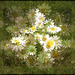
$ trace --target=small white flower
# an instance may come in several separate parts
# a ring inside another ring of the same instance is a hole
[[[55,41],[55,49],[57,49],[61,47],[62,45],[62,41],[58,38],[60,37],[55,36],[54,35],[52,39]]]
[[[48,33],[47,35],[42,35],[42,38],[40,42],[41,45],[45,43],[46,43],[47,39],[48,37],[49,39],[49,37]]]
[[[39,12],[35,14],[35,20],[38,21],[44,21],[45,19],[45,15],[40,12]]]
[[[54,25],[51,25],[47,27],[47,31],[53,33],[53,34],[58,32],[61,31],[61,28]]]
[[[31,26],[33,27],[29,28],[31,34],[33,34],[36,30],[37,32],[37,27],[35,26]]]
[[[35,25],[36,27],[40,28],[44,27],[43,22],[37,21],[36,20]]]
[[[29,31],[25,29],[21,29],[20,32],[25,35],[27,33],[31,33]]]
[[[24,46],[20,45],[10,45],[10,48],[13,49],[11,50],[16,52],[20,50],[20,52],[23,48],[24,50]]]
[[[47,39],[47,40],[44,44],[43,49],[44,47],[44,52],[50,51],[54,49],[55,45],[55,42],[52,38],[52,37],[48,38]]]
[[[16,45],[18,46],[19,45],[24,45],[25,47],[26,40],[24,40],[24,37],[20,35],[18,36],[20,37],[12,37],[11,42]]]
[[[37,38],[37,40],[41,40],[42,39],[42,35],[38,33],[34,35],[36,41]]]

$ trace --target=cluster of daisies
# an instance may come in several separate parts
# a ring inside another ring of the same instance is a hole
[[[37,9],[35,11],[35,16],[33,16],[33,17],[35,21],[36,22],[32,23],[32,27],[30,27],[27,29],[24,28],[20,30],[20,35],[13,37],[12,38],[10,41],[10,44],[6,44],[4,47],[4,49],[8,49],[9,48],[13,51],[17,52],[17,56],[21,56],[25,59],[30,55],[37,55],[37,51],[38,52],[36,45],[38,40],[38,43],[39,41],[41,48],[42,46],[42,52],[46,54],[46,57],[50,59],[51,62],[53,59],[53,58],[50,53],[54,50],[58,52],[59,52],[61,51],[57,51],[64,45],[62,45],[62,41],[61,38],[56,34],[59,33],[60,33],[61,29],[60,25],[59,27],[55,25],[55,24],[52,19],[49,19],[47,20],[44,14],[39,11],[41,10]],[[18,54],[18,52],[20,52],[23,51],[26,53],[24,54],[23,52],[23,56]],[[37,57],[39,61],[40,58],[40,55],[38,54],[39,57]],[[32,36],[29,36],[30,35]]]

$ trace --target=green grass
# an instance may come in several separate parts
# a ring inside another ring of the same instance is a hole
[[[74,59],[75,53],[75,49],[72,49],[70,57],[66,58],[66,61],[63,61],[65,62],[61,64],[61,65],[53,67],[48,70],[43,70],[43,71],[37,68],[28,68],[25,64],[21,65],[18,61],[17,64],[14,60],[11,65],[6,65],[5,62],[9,62],[6,60],[4,63],[3,59],[4,58],[5,58],[7,57],[4,57],[3,52],[3,50],[0,50],[0,74],[75,74],[75,62],[71,63],[71,61],[75,61],[75,57]],[[20,6],[23,10],[26,9],[24,10],[29,10],[31,8],[35,8],[37,4],[40,4],[44,2],[49,4],[51,7],[53,13],[56,12],[63,13],[63,10],[71,9],[71,13],[72,17],[71,15],[71,22],[72,20],[71,24],[74,25],[75,23],[75,13],[74,15],[75,11],[75,2],[73,1],[49,1],[51,2],[47,1],[39,1],[41,2],[37,1],[0,1],[0,20],[4,20],[3,19],[2,13],[3,15],[3,10],[4,8],[8,8],[12,6],[18,6],[16,7]],[[7,40],[12,36],[6,31],[4,25],[3,28],[0,28],[0,41]],[[71,34],[73,35],[73,39],[75,34],[75,32],[74,30]]]

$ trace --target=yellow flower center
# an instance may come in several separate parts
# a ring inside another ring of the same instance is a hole
[[[48,39],[44,37],[43,36],[42,40],[45,41]]]
[[[50,45],[47,44],[46,47],[48,50],[50,47]]]
[[[18,42],[17,45],[20,45],[20,42]]]
[[[40,39],[40,37],[38,36],[35,38]]]
[[[23,33],[27,32],[25,31],[27,30],[23,30]]]
[[[15,43],[20,42],[16,39],[14,39],[14,41]]]
[[[47,41],[47,44],[46,46],[49,50],[49,48],[54,46],[54,42],[52,40],[48,40],[50,41]]]
[[[14,39],[14,42],[18,45],[20,45],[20,42],[16,39]]]
[[[31,30],[35,30],[35,29],[34,25],[32,28],[31,26]]]
[[[56,44],[58,44],[58,40],[54,40]]]
[[[49,29],[52,31],[54,31],[56,29],[52,27],[52,28]]]
[[[41,24],[42,23],[38,23],[39,27]]]
[[[44,21],[44,18],[42,17],[38,18],[42,21]]]

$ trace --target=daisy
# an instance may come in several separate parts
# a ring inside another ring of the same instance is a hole
[[[55,41],[51,38],[53,37],[47,38],[47,41],[45,42],[43,47],[45,52],[53,50],[55,46]]]
[[[18,36],[20,37],[12,37],[11,42],[16,45],[25,45],[26,41],[26,39],[25,41],[23,36]]]
[[[47,27],[47,31],[53,33],[53,34],[58,32],[61,31],[61,28],[53,25],[51,25]]]
[[[55,36],[54,35],[52,39],[55,41],[55,49],[57,49],[61,47],[62,45],[62,41],[58,38],[60,37]]]
[[[47,41],[47,37],[48,39],[49,37],[48,33],[47,35],[43,36],[45,35],[42,35],[42,38],[40,42],[41,45],[45,43]]]
[[[23,45],[10,45],[10,48],[13,49],[11,50],[16,52],[20,50],[20,51],[25,48],[24,47]]]
[[[44,21],[45,19],[45,15],[40,12],[39,12],[35,14],[35,20],[38,21]]]
[[[37,30],[36,26],[31,26],[33,27],[29,28],[31,34],[33,34],[36,30],[37,32]]]
[[[44,27],[43,22],[37,21],[36,20],[35,25],[36,27],[40,28]]]
[[[27,33],[31,33],[29,31],[25,29],[21,29],[20,32],[25,35]]]
[[[35,38],[33,39],[37,40],[35,39],[40,40],[42,39],[42,35],[38,33],[34,35]]]

